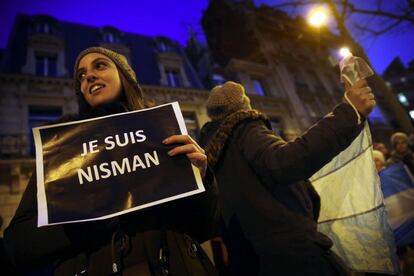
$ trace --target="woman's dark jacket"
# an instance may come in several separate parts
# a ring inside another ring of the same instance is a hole
[[[228,248],[233,272],[237,275],[246,273],[252,275],[277,275],[278,269],[285,266],[293,268],[301,262],[311,262],[312,256],[321,256],[333,245],[330,239],[317,231],[317,223],[320,207],[320,197],[307,179],[349,145],[360,132],[362,125],[358,126],[356,114],[349,104],[340,104],[329,114],[312,127],[302,136],[291,142],[286,142],[272,132],[268,119],[257,110],[241,110],[230,115],[221,122],[210,122],[202,128],[201,144],[208,142],[206,148],[209,165],[213,169],[219,188],[219,200],[221,212],[225,227],[221,231]]]
[[[147,275],[148,270],[153,275],[165,275],[167,270],[172,275],[215,275],[214,269],[210,262],[198,243],[210,239],[214,231],[214,225],[217,217],[216,190],[211,173],[207,173],[204,183],[206,191],[196,195],[102,221],[86,222],[71,224],[41,227],[37,228],[37,197],[36,176],[35,171],[23,195],[22,199],[14,217],[5,232],[4,236],[5,246],[9,256],[19,272],[41,275],[110,275],[114,270],[113,263],[117,264],[115,270],[121,271],[126,275]]]

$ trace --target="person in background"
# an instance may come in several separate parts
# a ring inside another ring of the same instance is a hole
[[[387,160],[390,156],[390,155],[389,151],[387,147],[384,143],[378,142],[377,143],[373,143],[373,149],[376,150],[377,150],[383,153],[385,160]]]
[[[388,166],[398,162],[401,162],[405,164],[413,175],[414,173],[414,157],[413,152],[409,149],[408,144],[408,137],[405,133],[401,132],[395,132],[391,137],[391,141],[392,151],[390,156],[391,157],[386,160],[386,166]]]
[[[216,275],[215,269],[198,243],[209,239],[213,233],[217,216],[216,191],[211,173],[206,173],[207,159],[203,149],[188,135],[173,135],[162,141],[166,145],[170,145],[169,156],[186,155],[194,165],[198,167],[203,178],[206,191],[200,194],[105,220],[41,227],[37,228],[37,197],[36,176],[34,172],[14,217],[5,232],[5,247],[13,263],[20,272],[38,275],[203,275]],[[73,119],[83,119],[140,109],[144,108],[144,98],[135,74],[124,56],[108,49],[99,47],[92,47],[81,52],[75,62],[74,77],[79,105],[79,113]]]
[[[376,169],[378,173],[383,169],[385,168],[385,160],[384,155],[381,151],[377,150],[373,150],[373,157]]]
[[[397,163],[401,163],[405,165],[405,166],[412,175],[414,175],[414,156],[413,152],[410,148],[409,144],[410,140],[409,136],[402,132],[397,132],[392,135],[390,140],[392,148],[391,156],[386,160],[386,165],[387,167]],[[399,258],[403,275],[409,275],[410,266],[409,255],[409,248],[414,249],[414,244],[411,244],[406,245],[397,247],[397,254]],[[410,202],[407,200],[401,202],[394,199],[388,202],[386,198],[385,202],[388,209],[388,214],[397,214],[399,221],[407,214],[400,210],[411,210],[405,206],[406,202]],[[411,181],[409,176],[406,181]]]
[[[250,101],[242,85],[234,82],[229,82],[213,88],[206,103],[208,114],[212,121],[202,127],[200,143],[205,146],[209,162],[209,166],[213,169],[219,189],[219,201],[223,224],[220,231],[228,250],[230,266],[233,275],[285,275],[296,276],[346,275],[347,271],[340,258],[331,251],[332,241],[317,230],[317,223],[320,207],[320,198],[308,179],[340,152],[348,147],[363,129],[364,123],[358,124],[357,111],[363,119],[371,112],[375,104],[374,96],[364,80],[360,80],[351,87],[347,86],[347,96],[356,109],[347,103],[341,103],[335,109],[307,131],[304,135],[290,142],[285,141],[271,130],[270,122],[265,115],[251,108]]]

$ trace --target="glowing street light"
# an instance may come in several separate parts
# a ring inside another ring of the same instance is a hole
[[[319,27],[325,24],[327,20],[327,15],[328,13],[326,9],[322,7],[318,7],[313,9],[312,9],[309,14],[308,19],[309,24],[316,27]]]
[[[320,27],[326,23],[327,19],[328,12],[327,11],[324,7],[320,6],[315,8],[314,8],[309,12],[308,19],[308,23],[313,26],[317,28],[318,32],[317,37],[317,55],[320,56]]]

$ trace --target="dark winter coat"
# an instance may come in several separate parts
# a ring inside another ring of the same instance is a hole
[[[241,110],[230,115],[221,122],[209,123],[202,128],[202,141],[209,141],[206,148],[209,164],[215,173],[219,189],[219,200],[225,227],[220,231],[229,250],[230,261],[234,275],[334,275],[340,267],[329,249],[332,245],[331,239],[317,231],[317,223],[320,207],[320,197],[307,179],[340,152],[346,148],[359,133],[363,126],[357,126],[357,118],[353,109],[347,104],[340,104],[333,111],[311,128],[301,137],[292,142],[286,142],[272,132],[268,119],[256,110]]]
[[[407,150],[404,154],[398,153],[396,150],[392,151],[390,157],[386,162],[386,166],[389,166],[396,163],[400,162],[406,165],[409,169],[412,174],[414,174],[414,155],[412,151],[411,150]]]
[[[110,275],[113,269],[112,264],[116,262],[118,270],[133,271],[144,271],[147,264],[154,275],[163,275],[161,271],[163,266],[174,275],[206,275],[205,270],[210,270],[210,276],[215,273],[207,257],[197,244],[211,237],[216,216],[215,195],[216,191],[213,186],[208,187],[206,192],[197,195],[103,221],[88,222],[37,228],[37,208],[35,175],[30,181],[15,215],[5,233],[4,238],[7,251],[16,268],[21,271],[42,272],[38,275],[52,275],[55,269],[55,275],[75,275],[86,269],[88,275]],[[160,252],[165,259],[160,260]]]
[[[216,275],[215,269],[198,243],[211,238],[214,232],[214,227],[218,216],[217,207],[217,189],[214,183],[212,173],[208,172],[204,181],[206,191],[199,194],[123,215],[115,218],[98,221],[41,227],[37,228],[37,198],[36,175],[34,171],[26,189],[16,213],[4,234],[4,240],[7,253],[14,264],[20,272],[38,275],[110,275],[116,270],[122,273],[116,275],[164,275],[168,271],[172,275]]]

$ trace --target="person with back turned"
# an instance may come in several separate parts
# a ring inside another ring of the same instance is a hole
[[[320,209],[320,198],[308,179],[351,143],[358,135],[363,128],[365,119],[375,105],[374,97],[365,80],[360,80],[352,86],[346,85],[346,92],[350,103],[344,101],[302,135],[291,142],[287,142],[271,131],[270,122],[264,114],[252,108],[243,86],[232,81],[213,88],[207,101],[207,111],[212,121],[202,127],[200,144],[205,146],[209,164],[213,170],[218,184],[222,223],[220,233],[228,249],[230,266],[233,275],[305,275],[309,276],[334,275],[346,275],[347,271],[340,258],[331,251],[332,241],[317,230],[317,221]],[[359,125],[357,111],[363,119]]]

